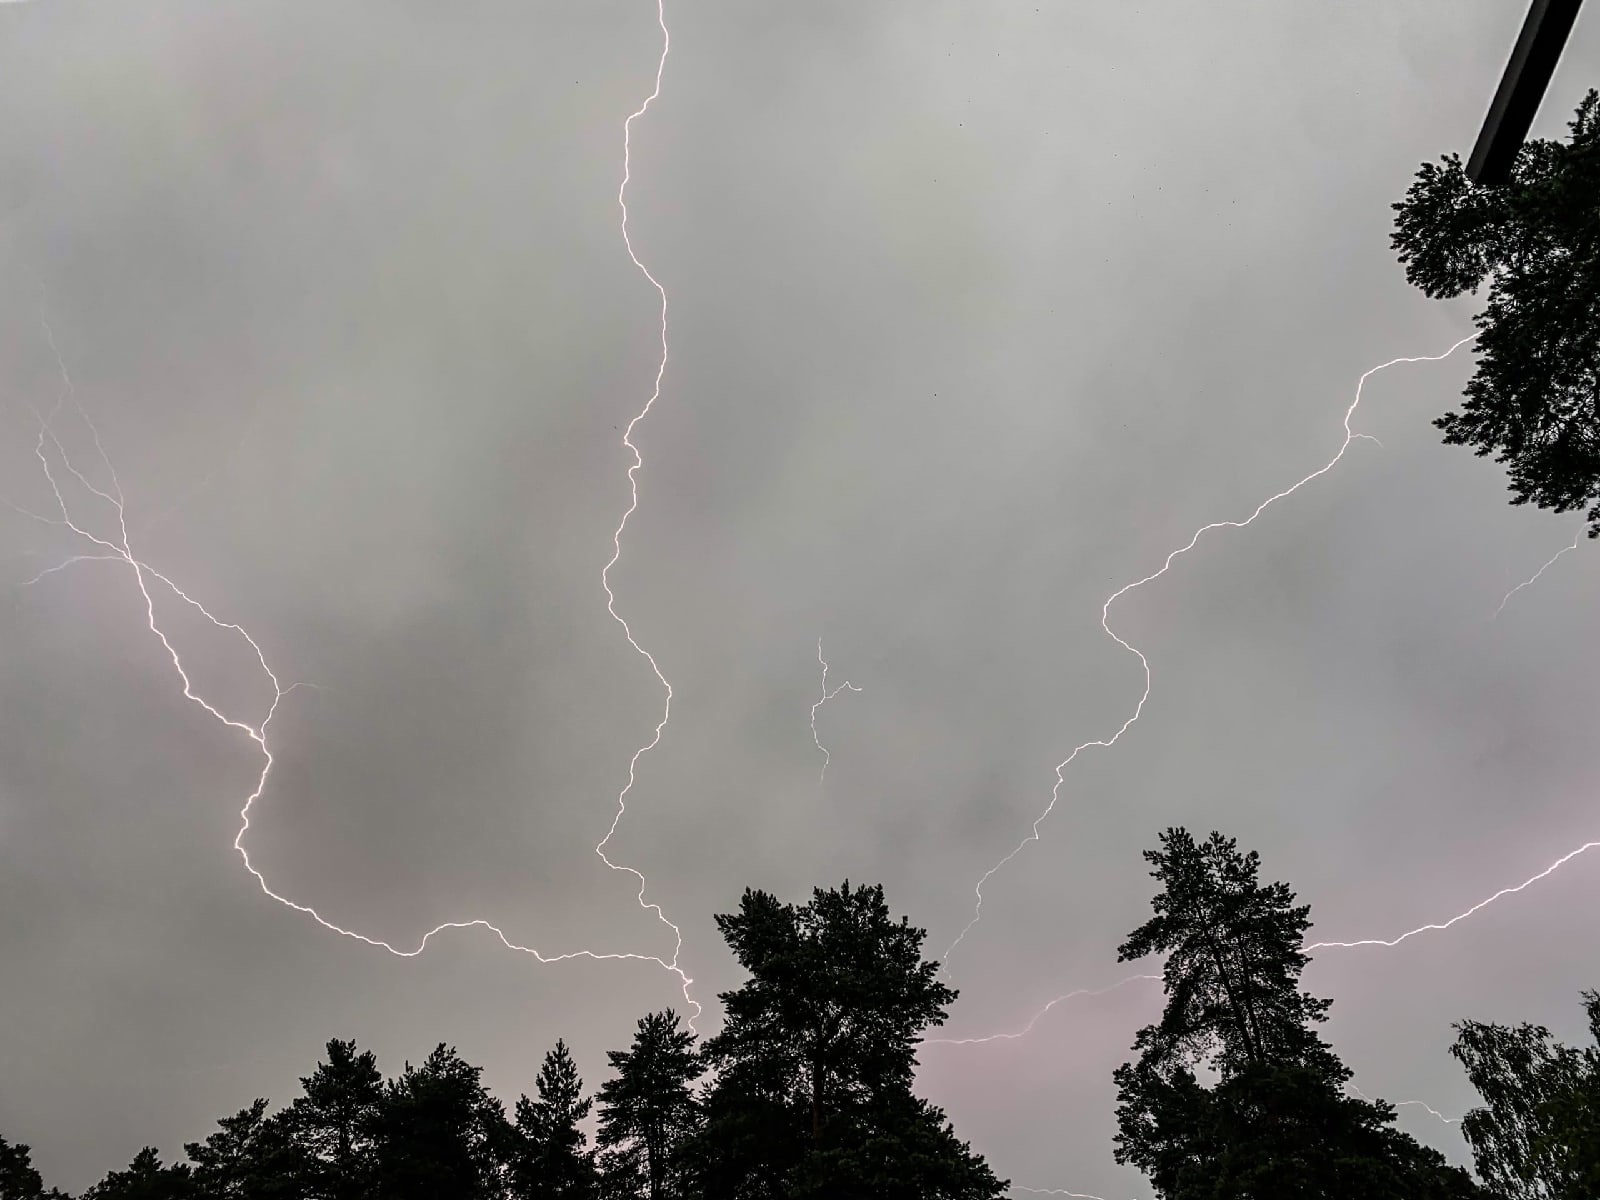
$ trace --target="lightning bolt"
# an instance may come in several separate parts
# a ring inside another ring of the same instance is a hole
[[[984,885],[1031,842],[1039,840],[1039,827],[1057,803],[1065,769],[1085,748],[1112,746],[1138,718],[1150,693],[1151,672],[1145,655],[1118,635],[1108,624],[1110,606],[1120,597],[1168,572],[1176,558],[1192,549],[1204,533],[1220,527],[1241,528],[1253,522],[1266,508],[1331,470],[1358,437],[1375,440],[1350,428],[1366,381],[1374,373],[1400,363],[1441,361],[1478,335],[1461,339],[1441,355],[1397,358],[1369,370],[1360,377],[1354,399],[1344,415],[1345,439],[1333,457],[1322,467],[1264,501],[1243,522],[1216,522],[1201,527],[1183,546],[1168,555],[1160,569],[1117,590],[1102,605],[1101,626],[1112,639],[1138,657],[1145,676],[1144,689],[1133,713],[1109,739],[1081,744],[1056,768],[1056,782],[1048,805],[1035,822],[1029,835],[981,878],[975,890],[977,901],[973,917],[945,953],[945,961],[980,919]],[[1326,941],[1306,945],[1305,950],[1375,946],[1394,947],[1419,934],[1446,930],[1498,900],[1537,883],[1583,853],[1600,846],[1600,841],[1591,841],[1563,855],[1542,870],[1517,885],[1505,887],[1445,921],[1422,925],[1389,939],[1370,938],[1351,941]],[[1159,979],[1155,976],[1132,976],[1102,989],[1079,989],[1057,996],[1040,1008],[1020,1031],[976,1037],[926,1039],[926,1044],[967,1045],[1019,1039],[1031,1032],[1042,1018],[1059,1005],[1074,998],[1102,994],[1140,979]],[[1533,576],[1507,593],[1495,615],[1502,611],[1512,595],[1535,582],[1558,558],[1577,547],[1582,534],[1543,565]]]
[[[1330,948],[1352,948],[1370,946],[1394,947],[1413,937],[1426,932],[1443,931],[1466,919],[1505,896],[1517,893],[1552,874],[1569,861],[1590,850],[1600,846],[1600,841],[1591,841],[1563,855],[1541,871],[1516,885],[1503,888],[1442,923],[1426,924],[1407,931],[1392,939],[1369,938],[1352,941],[1328,941],[1309,944],[1303,948],[1308,951]]]
[[[616,811],[608,831],[594,849],[608,868],[633,875],[638,880],[637,904],[654,913],[659,921],[672,930],[675,941],[670,970],[682,979],[684,1000],[694,1008],[696,1020],[704,1009],[690,994],[690,980],[678,966],[683,941],[681,929],[668,919],[659,905],[646,900],[647,881],[641,871],[614,863],[604,851],[626,811],[626,800],[636,783],[639,759],[658,745],[670,717],[673,689],[653,655],[636,640],[626,620],[617,612],[608,574],[621,557],[621,540],[629,520],[639,506],[637,474],[643,464],[642,454],[632,440],[633,431],[659,400],[669,355],[667,330],[668,300],[666,290],[638,257],[629,234],[626,193],[631,177],[631,136],[633,122],[645,114],[660,94],[670,46],[670,34],[665,19],[664,0],[656,0],[656,16],[663,40],[652,92],[624,122],[624,164],[617,200],[621,213],[621,234],[628,257],[659,296],[659,327],[660,355],[650,397],[625,428],[622,441],[634,460],[626,471],[631,498],[613,534],[613,554],[602,570],[601,583],[607,599],[607,611],[621,627],[630,646],[646,660],[665,693],[661,719],[654,728],[651,738],[637,749],[629,762],[628,781],[618,794]]]
[[[1110,985],[1096,989],[1081,988],[1054,998],[1036,1013],[1020,1031],[975,1037],[957,1038],[924,1038],[922,1045],[969,1045],[984,1044],[1005,1040],[1019,1040],[1029,1035],[1040,1020],[1058,1005],[1076,998],[1105,995],[1137,981],[1160,981],[1163,976],[1151,974],[1139,974],[1130,976]]]
[[[1563,855],[1539,872],[1518,884],[1503,888],[1443,922],[1419,926],[1390,939],[1373,938],[1350,941],[1326,941],[1309,944],[1302,948],[1307,951],[1322,949],[1350,949],[1369,946],[1392,948],[1419,934],[1446,930],[1507,895],[1515,894],[1548,877],[1568,862],[1589,850],[1600,848],[1600,841],[1591,841]],[[1059,1004],[1078,997],[1100,995],[1139,980],[1160,980],[1160,975],[1134,975],[1101,989],[1079,989],[1057,996],[1039,1009],[1020,1031],[957,1039],[943,1038],[925,1039],[924,1044],[965,1045],[1020,1039],[1030,1033],[1041,1019]]]
[[[704,1009],[691,995],[692,980],[679,964],[683,938],[680,929],[667,918],[659,905],[646,901],[646,879],[637,869],[613,862],[604,852],[626,809],[626,797],[635,784],[638,760],[659,742],[670,713],[672,690],[654,658],[634,638],[626,622],[617,612],[608,574],[620,556],[621,537],[638,503],[636,474],[643,461],[630,435],[659,397],[667,359],[665,290],[637,257],[628,234],[625,192],[631,176],[631,126],[659,96],[669,48],[663,0],[657,0],[657,21],[664,37],[652,92],[624,122],[624,176],[618,193],[623,241],[630,258],[657,291],[661,301],[661,354],[650,399],[628,425],[622,441],[635,459],[627,472],[632,499],[613,536],[614,554],[601,573],[609,613],[621,624],[631,646],[647,660],[666,692],[666,708],[651,737],[630,759],[628,782],[618,796],[616,815],[594,850],[609,869],[633,875],[639,882],[637,900],[675,935],[671,959],[645,953],[580,950],[551,955],[513,940],[500,928],[484,918],[443,922],[426,932],[414,948],[406,949],[336,924],[313,908],[274,891],[261,871],[252,862],[245,844],[254,806],[265,791],[275,760],[267,735],[280,704],[298,684],[283,686],[256,639],[240,625],[225,621],[135,554],[129,535],[125,495],[95,425],[79,403],[63,358],[48,323],[42,322],[63,383],[50,417],[36,415],[39,429],[34,452],[60,512],[59,518],[44,516],[5,501],[15,512],[63,528],[93,546],[93,551],[75,555],[27,580],[26,587],[80,562],[120,562],[130,569],[143,601],[147,628],[161,643],[182,685],[183,696],[228,728],[247,737],[259,749],[264,765],[240,812],[240,827],[232,846],[267,897],[310,918],[330,932],[407,959],[420,955],[433,937],[447,930],[481,928],[493,934],[507,949],[532,956],[543,965],[575,959],[648,962],[676,976],[696,1019]],[[265,714],[256,724],[228,714],[196,691],[179,651],[157,618],[152,580],[217,627],[246,642],[274,692]],[[111,483],[98,487],[73,462],[52,424],[69,400],[90,434],[97,455]],[[117,533],[103,538],[75,518],[52,458],[64,473],[115,512]]]
[[[1043,1189],[1013,1185],[1009,1190],[1035,1195],[1048,1195],[1075,1198],[1079,1200],[1104,1200],[1104,1197],[1062,1189]]]
[[[1511,598],[1518,592],[1532,585],[1558,560],[1567,553],[1577,549],[1583,535],[1581,530],[1575,537],[1573,543],[1559,551],[1547,561],[1528,579],[1512,588],[1502,599],[1491,619],[1495,619],[1503,612]]]
[[[1370,946],[1392,948],[1419,934],[1446,930],[1505,896],[1519,892],[1551,875],[1568,862],[1591,849],[1600,848],[1600,841],[1591,841],[1563,855],[1539,872],[1516,885],[1503,888],[1443,922],[1426,924],[1407,931],[1391,939],[1363,939],[1352,941],[1326,941],[1309,944],[1302,948],[1307,951],[1322,949],[1348,949]],[[1044,1016],[1061,1003],[1078,997],[1100,995],[1139,980],[1160,980],[1160,975],[1134,975],[1101,989],[1079,989],[1057,996],[1039,1009],[1020,1031],[960,1039],[942,1038],[925,1039],[923,1044],[963,1045],[982,1044],[1003,1040],[1016,1040],[1028,1035]]]
[[[1448,1126],[1459,1123],[1459,1118],[1448,1118],[1425,1102],[1417,1100],[1389,1101],[1394,1107],[1415,1106],[1420,1107]],[[1373,1103],[1372,1098],[1368,1096],[1352,1083],[1346,1083],[1346,1088],[1360,1099]]]
[[[1142,693],[1132,712],[1111,737],[1078,744],[1055,768],[1055,781],[1048,804],[1019,844],[981,877],[975,888],[976,903],[973,916],[942,956],[947,967],[950,956],[981,919],[985,884],[1016,857],[1029,843],[1039,841],[1039,828],[1057,804],[1064,781],[1064,772],[1081,752],[1092,747],[1111,748],[1138,719],[1150,695],[1152,679],[1149,663],[1143,652],[1116,633],[1109,624],[1109,610],[1119,598],[1167,574],[1176,559],[1191,550],[1205,533],[1222,528],[1242,529],[1253,523],[1266,509],[1332,470],[1341,460],[1356,439],[1376,440],[1352,430],[1351,422],[1360,403],[1365,381],[1375,373],[1397,364],[1441,361],[1477,337],[1476,333],[1463,338],[1441,354],[1395,358],[1366,371],[1359,378],[1355,395],[1343,417],[1344,441],[1326,464],[1261,502],[1245,520],[1212,522],[1199,528],[1185,545],[1169,553],[1160,569],[1127,584],[1110,595],[1102,605],[1100,626],[1114,642],[1138,658],[1144,677]]]
[[[827,684],[829,665],[823,657],[822,637],[818,637],[817,656],[822,668],[822,679],[819,699],[811,707],[811,727],[815,744],[823,756],[823,763],[819,775],[819,786],[824,782],[827,767],[831,761],[831,756],[825,746],[820,742],[816,722],[818,710],[844,690],[859,693],[863,690],[847,681],[830,691]]]

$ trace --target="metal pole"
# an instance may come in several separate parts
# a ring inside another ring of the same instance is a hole
[[[1528,132],[1581,5],[1581,0],[1533,0],[1465,171],[1476,185],[1505,183],[1517,153]]]

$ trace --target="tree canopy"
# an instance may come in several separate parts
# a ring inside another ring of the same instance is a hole
[[[1161,888],[1151,903],[1155,914],[1118,949],[1120,962],[1164,952],[1163,981],[1167,1000],[1160,1023],[1139,1029],[1134,1045],[1139,1057],[1114,1072],[1119,1100],[1115,1157],[1144,1171],[1162,1200],[1329,1200],[1357,1196],[1372,1200],[1465,1200],[1482,1194],[1465,1172],[1447,1165],[1442,1156],[1392,1128],[1393,1106],[1346,1095],[1350,1072],[1312,1026],[1325,1020],[1331,1002],[1299,990],[1309,913],[1285,883],[1260,884],[1258,854],[1240,854],[1235,840],[1214,832],[1202,843],[1181,827],[1160,834],[1159,848],[1144,853]],[[1217,1081],[1203,1086],[1195,1069],[1203,1066]]]
[[[593,1151],[587,1148],[587,1135],[580,1126],[591,1110],[593,1100],[585,1096],[577,1067],[565,1043],[560,1039],[546,1055],[536,1081],[536,1101],[522,1095],[516,1104],[514,1149],[511,1164],[511,1195],[518,1200],[593,1200],[600,1184]]]
[[[221,1120],[209,1135],[185,1146],[188,1161],[166,1165],[151,1147],[89,1189],[83,1200],[643,1200],[996,1200],[1005,1189],[980,1157],[957,1138],[943,1112],[912,1094],[915,1048],[924,1030],[943,1021],[955,992],[937,981],[937,965],[921,959],[924,932],[890,916],[881,889],[843,886],[797,906],[748,890],[738,911],[716,919],[749,980],[723,997],[728,1020],[701,1052],[694,1032],[671,1009],[643,1017],[628,1048],[606,1054],[612,1073],[591,1096],[564,1040],[545,1054],[531,1097],[520,1095],[510,1113],[482,1084],[482,1072],[445,1043],[386,1082],[373,1053],[336,1038],[291,1103],[275,1112],[264,1098]],[[27,1147],[0,1140],[0,1200],[69,1199],[44,1189]],[[599,1116],[595,1146],[589,1145],[590,1114]]]
[[[614,1076],[603,1084],[598,1095],[600,1110],[598,1145],[606,1152],[605,1174],[613,1183],[613,1189],[653,1200],[677,1200],[687,1194],[688,1182],[684,1151],[688,1139],[698,1126],[699,1108],[693,1086],[702,1072],[693,1034],[670,1009],[641,1018],[630,1049],[606,1054]]]
[[[1450,1052],[1459,1060],[1485,1103],[1462,1117],[1462,1132],[1471,1147],[1478,1172],[1485,1182],[1511,1200],[1591,1200],[1600,1194],[1600,993],[1586,992],[1584,998],[1593,1045],[1580,1049],[1555,1042],[1547,1028],[1525,1023],[1515,1027],[1467,1021],[1455,1025],[1458,1036]]]
[[[848,881],[835,890],[815,889],[808,905],[785,904],[762,891],[746,890],[737,913],[717,915],[717,925],[750,980],[720,997],[726,1012],[724,1029],[704,1044],[704,1060],[718,1072],[704,1098],[706,1121],[694,1151],[705,1197],[812,1197],[941,1200],[990,1200],[1006,1190],[981,1159],[955,1138],[942,1112],[911,1094],[917,1044],[926,1028],[942,1024],[957,993],[937,980],[938,964],[921,958],[924,930],[891,918],[881,887],[851,887]]]
[[[1507,465],[1514,504],[1532,503],[1559,513],[1587,508],[1590,538],[1600,537],[1600,94],[1591,89],[1575,112],[1569,144],[1535,139],[1522,145],[1507,183],[1475,187],[1468,179],[1457,153],[1422,165],[1397,213],[1392,241],[1409,281],[1431,298],[1453,298],[1491,279],[1486,306],[1477,316],[1479,364],[1465,391],[1465,405],[1435,421],[1447,444],[1468,446]]]
[[[64,1196],[54,1188],[48,1191],[44,1189],[42,1176],[32,1164],[30,1147],[25,1144],[13,1144],[0,1135],[0,1200],[44,1200]]]
[[[736,912],[715,917],[747,980],[721,995],[726,1021],[703,1045],[672,1009],[641,1017],[628,1047],[605,1054],[612,1074],[591,1095],[564,1040],[545,1053],[533,1091],[507,1108],[482,1085],[482,1071],[445,1044],[386,1081],[373,1054],[337,1038],[286,1108],[259,1097],[184,1148],[188,1161],[165,1163],[151,1146],[86,1190],[81,1200],[813,1200],[998,1200],[1008,1189],[935,1106],[913,1092],[916,1048],[958,997],[922,955],[925,931],[891,915],[881,888],[845,884],[796,905],[747,889]],[[1461,1123],[1484,1185],[1394,1127],[1394,1106],[1346,1093],[1351,1074],[1317,1030],[1332,1002],[1300,990],[1310,913],[1284,882],[1262,883],[1259,858],[1217,832],[1202,841],[1175,827],[1144,855],[1158,884],[1150,916],[1118,949],[1123,961],[1161,953],[1166,1002],[1160,1021],[1136,1032],[1135,1059],[1117,1068],[1115,1159],[1145,1172],[1158,1200],[1593,1200],[1600,1195],[1600,993],[1584,993],[1594,1045],[1563,1047],[1543,1027],[1459,1023],[1454,1053],[1485,1102]],[[27,1146],[0,1139],[0,1200],[71,1200],[45,1187]]]

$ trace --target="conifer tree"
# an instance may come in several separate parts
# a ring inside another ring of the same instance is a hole
[[[26,1144],[12,1143],[0,1135],[0,1200],[67,1200],[64,1194],[53,1188],[46,1192],[40,1173],[32,1165],[30,1147]]]
[[[190,1169],[185,1163],[164,1167],[155,1148],[145,1147],[135,1156],[127,1170],[110,1172],[102,1181],[92,1186],[84,1193],[83,1200],[198,1200]]]
[[[334,1040],[326,1044],[327,1061],[320,1063],[311,1076],[300,1079],[304,1094],[293,1101],[287,1118],[296,1144],[310,1161],[307,1200],[360,1200],[367,1192],[375,1163],[373,1134],[376,1115],[383,1098],[383,1079],[372,1052],[357,1052],[355,1041]]]
[[[432,1200],[446,1196],[456,1200],[490,1200],[499,1194],[501,1175],[499,1156],[507,1135],[503,1106],[485,1091],[480,1081],[481,1069],[462,1060],[453,1048],[440,1044],[419,1067],[407,1063],[401,1077],[388,1082],[373,1121],[376,1195],[382,1200]]]
[[[310,1157],[295,1144],[286,1114],[267,1114],[268,1100],[258,1098],[250,1107],[218,1122],[219,1129],[201,1142],[186,1143],[185,1150],[193,1166],[193,1176],[198,1193],[207,1200],[301,1200],[313,1178]]]
[[[1144,1170],[1162,1200],[1346,1200],[1465,1200],[1480,1194],[1468,1175],[1392,1127],[1394,1108],[1343,1093],[1351,1074],[1311,1026],[1324,1020],[1331,1003],[1300,991],[1298,979],[1307,961],[1302,949],[1309,913],[1284,883],[1260,884],[1258,854],[1240,854],[1235,841],[1215,832],[1202,844],[1178,827],[1160,835],[1160,849],[1144,852],[1162,889],[1153,900],[1154,915],[1119,948],[1119,962],[1164,952],[1163,978],[1167,1001],[1161,1020],[1136,1034],[1137,1059],[1114,1072],[1119,1098],[1115,1158]],[[1218,1080],[1204,1087],[1194,1071],[1203,1063]]]
[[[606,1151],[606,1174],[611,1194],[646,1197],[650,1200],[681,1200],[686,1185],[682,1155],[684,1143],[697,1127],[699,1115],[693,1085],[701,1070],[692,1032],[682,1026],[681,1018],[670,1009],[640,1019],[630,1049],[606,1054],[614,1075],[599,1089],[599,1147]]]
[[[520,1200],[593,1200],[599,1190],[599,1174],[594,1152],[587,1147],[587,1136],[579,1125],[588,1115],[593,1101],[584,1096],[582,1081],[566,1044],[559,1038],[554,1048],[546,1054],[536,1081],[536,1101],[522,1095],[515,1106],[515,1147],[511,1168],[512,1194]]]
[[[916,1047],[925,1029],[942,1023],[957,993],[937,980],[938,964],[921,959],[925,931],[890,918],[881,887],[851,887],[847,882],[836,890],[815,889],[810,904],[784,904],[765,892],[746,890],[737,913],[716,916],[718,927],[750,978],[743,986],[720,995],[726,1014],[724,1029],[705,1043],[703,1056],[718,1073],[704,1096],[706,1121],[690,1155],[705,1200],[767,1196],[776,1200],[991,1200],[1006,1191],[980,1157],[955,1138],[943,1113],[912,1095]]]

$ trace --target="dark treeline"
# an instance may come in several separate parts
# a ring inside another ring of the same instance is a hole
[[[942,1112],[912,1093],[916,1046],[926,1030],[942,1024],[956,995],[922,956],[925,931],[890,917],[881,888],[844,885],[796,906],[755,890],[715,922],[749,979],[722,995],[722,1030],[701,1042],[671,1009],[642,1017],[627,1048],[608,1053],[609,1075],[591,1095],[563,1041],[547,1052],[533,1090],[508,1108],[481,1085],[481,1071],[445,1045],[386,1081],[372,1053],[336,1039],[286,1107],[258,1099],[185,1148],[186,1161],[166,1164],[151,1147],[86,1191],[83,1200],[997,1200],[1009,1187],[956,1135]],[[1485,1102],[1462,1120],[1478,1179],[1394,1128],[1394,1106],[1351,1094],[1350,1072],[1316,1030],[1332,1003],[1299,990],[1309,912],[1284,883],[1261,884],[1258,858],[1217,833],[1202,841],[1173,828],[1147,856],[1159,885],[1151,916],[1118,950],[1123,961],[1161,953],[1167,1005],[1160,1021],[1137,1032],[1133,1060],[1118,1069],[1116,1160],[1143,1170],[1159,1200],[1593,1200],[1600,1195],[1600,994],[1584,995],[1596,1047],[1559,1045],[1543,1027],[1459,1023],[1453,1051]],[[0,1141],[0,1200],[50,1198],[25,1146]]]
[[[845,885],[793,906],[760,891],[746,891],[737,913],[716,916],[717,925],[749,979],[721,997],[725,1017],[720,1032],[700,1042],[671,1009],[642,1017],[627,1048],[608,1053],[609,1075],[592,1096],[563,1041],[547,1052],[533,1090],[508,1108],[481,1084],[481,1071],[445,1045],[386,1081],[372,1053],[335,1039],[290,1104],[275,1111],[263,1098],[221,1121],[209,1137],[185,1146],[187,1162],[167,1164],[149,1147],[87,1191],[82,1200],[664,1200],[692,1197],[994,1200],[1006,1187],[954,1133],[943,1112],[912,1094],[916,1046],[926,1028],[943,1023],[956,992],[937,981],[937,964],[922,959],[924,931],[890,916],[881,888]],[[30,1200],[49,1196],[24,1147],[0,1142],[0,1200]]]

